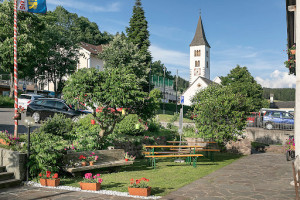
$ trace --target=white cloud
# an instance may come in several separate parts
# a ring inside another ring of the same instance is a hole
[[[255,80],[264,87],[271,88],[294,88],[296,84],[296,76],[292,75],[289,75],[288,72],[282,72],[278,70],[276,70],[272,72],[269,77],[264,79],[265,78],[258,77],[260,76],[255,77]]]
[[[171,65],[179,66],[183,67],[187,67],[188,70],[189,68],[189,54],[184,53],[177,51],[172,50],[164,49],[160,47],[155,45],[151,45],[150,48],[151,54],[155,61],[156,60],[160,60],[166,65],[170,64]]]
[[[120,10],[120,3],[116,2],[109,4],[105,6],[98,6],[94,4],[86,3],[84,1],[74,0],[48,0],[47,3],[48,4],[54,5],[56,6],[60,5],[65,7],[77,9],[86,11],[99,12],[116,12]]]

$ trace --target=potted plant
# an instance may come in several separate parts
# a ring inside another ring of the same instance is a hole
[[[129,193],[130,195],[143,196],[149,196],[151,193],[151,187],[148,186],[149,179],[143,178],[139,179],[135,179],[137,180],[132,179],[130,180],[130,184],[128,188]]]
[[[129,160],[129,156],[127,151],[125,154],[124,152],[124,158],[126,162]]]
[[[295,158],[295,146],[294,137],[290,137],[286,142],[285,144],[286,152],[286,157],[287,161],[289,161]]]
[[[79,160],[81,161],[81,165],[84,166],[88,165],[87,164],[87,159],[84,155],[80,155]]]
[[[58,173],[56,173],[51,177],[50,175],[50,178],[45,180],[47,181],[47,186],[56,187],[58,186],[60,182],[60,178],[58,178]],[[49,173],[51,174],[51,172]]]
[[[83,177],[83,181],[80,182],[80,186],[81,190],[91,190],[95,191],[100,190],[102,181],[104,180],[99,177],[102,175],[98,174],[93,176],[92,173],[86,173],[84,179]]]
[[[98,156],[94,154],[96,153],[92,152],[91,155],[90,154],[88,158],[90,166],[93,166],[94,165],[94,161],[95,163],[98,159]]]
[[[289,53],[293,55],[295,55],[296,51],[296,45],[295,44],[289,49]]]

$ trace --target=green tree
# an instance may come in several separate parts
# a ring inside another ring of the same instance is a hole
[[[150,35],[148,29],[148,23],[145,17],[145,13],[142,6],[141,1],[142,0],[136,0],[135,4],[133,8],[133,13],[129,23],[129,27],[126,27],[126,31],[127,35],[129,41],[136,45],[140,51],[140,54],[145,56],[143,61],[142,62],[147,70],[150,66],[152,58],[149,50],[150,42],[149,37]],[[149,76],[149,71],[148,69],[147,72],[147,84],[143,85],[143,89],[144,91],[148,91]]]
[[[165,67],[163,63],[162,64],[160,60],[156,61],[155,61],[151,63],[151,75],[155,75],[163,77],[164,75],[164,69]],[[168,71],[166,67],[165,76],[167,78],[172,80],[175,78],[171,75],[171,71]]]
[[[69,104],[73,104],[78,106],[83,103],[92,109],[94,118],[99,124],[102,130],[99,134],[102,137],[112,133],[117,123],[121,121],[127,114],[133,113],[137,113],[139,109],[143,109],[143,103],[148,93],[142,92],[137,79],[130,69],[124,68],[111,68],[104,71],[100,71],[93,68],[91,69],[82,69],[72,75],[67,82],[63,90],[64,97]],[[127,112],[125,115],[117,108],[125,108]],[[97,108],[100,108],[99,112],[95,112]]]
[[[200,136],[207,140],[211,139],[216,141],[220,143],[235,139],[240,135],[242,135],[243,130],[246,124],[246,110],[247,110],[245,102],[247,99],[240,94],[233,91],[231,87],[223,86],[216,84],[212,84],[205,89],[196,93],[192,101],[194,105],[193,106],[193,113],[196,117],[194,118],[196,127]]]
[[[112,42],[109,43],[109,45],[103,47],[103,51],[100,53],[99,57],[105,61],[103,66],[105,70],[108,70],[114,68],[118,69],[125,68],[133,72],[136,76],[138,80],[139,85],[143,87],[146,86],[148,87],[147,77],[149,70],[145,62],[145,55],[140,52],[136,45],[131,42],[127,41],[123,34],[117,34]]]
[[[36,72],[40,75],[40,74],[44,75],[46,79],[54,84],[54,90],[56,95],[62,91],[62,87],[57,87],[63,85],[64,81],[64,77],[74,72],[75,71],[78,58],[78,48],[75,36],[71,32],[69,28],[73,23],[70,18],[64,18],[66,10],[62,9],[57,9],[53,12],[48,12],[47,15],[41,17],[46,24],[46,29],[43,33],[43,38],[44,44],[40,51],[44,51],[45,57],[39,60],[40,61]]]
[[[43,40],[40,32],[44,30],[44,23],[39,19],[38,14],[34,14],[26,12],[18,12],[18,33],[17,37],[18,63],[18,77],[22,78],[26,77],[33,78],[35,74],[35,68],[39,59],[45,56],[42,51],[38,51],[43,45]],[[11,87],[10,97],[12,97],[14,88],[13,85],[14,63],[14,33],[13,28],[14,26],[13,1],[6,1],[0,5],[0,69],[11,75]]]
[[[247,101],[246,102],[248,110],[246,110],[247,112],[256,111],[257,111],[264,106],[266,102],[265,101],[263,97],[263,90],[260,84],[257,83],[248,70],[247,67],[240,67],[238,64],[237,67],[231,70],[229,74],[225,77],[221,77],[222,83],[222,85],[226,86],[230,86],[235,94],[240,94],[246,97]]]

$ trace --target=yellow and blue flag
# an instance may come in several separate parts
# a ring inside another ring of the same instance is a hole
[[[21,11],[29,12],[34,13],[46,13],[47,11],[46,0],[18,0],[17,9]]]

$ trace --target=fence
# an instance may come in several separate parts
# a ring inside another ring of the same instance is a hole
[[[293,130],[294,128],[294,116],[291,111],[275,110],[263,110],[263,111],[256,113],[251,113],[251,114],[247,119],[247,127],[251,127],[262,128],[269,130],[275,130],[273,129],[282,130]]]

